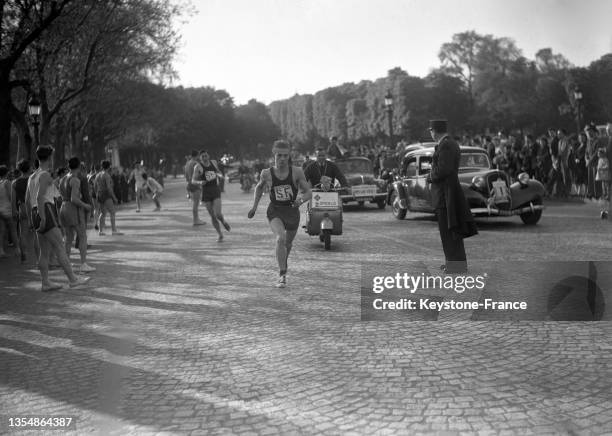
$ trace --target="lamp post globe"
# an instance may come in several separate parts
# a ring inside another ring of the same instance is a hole
[[[574,98],[576,104],[577,112],[577,117],[578,133],[580,133],[582,123],[581,119],[582,117],[582,104],[583,96],[582,92],[579,87],[575,87],[573,92]]]
[[[389,147],[393,149],[393,119],[392,121],[393,115],[393,96],[389,89],[384,98],[384,103],[387,113],[388,122],[389,136]]]
[[[32,123],[34,128],[34,144],[37,148],[39,144],[39,119],[41,112],[41,105],[38,99],[33,95],[28,102],[28,113],[32,119]]]

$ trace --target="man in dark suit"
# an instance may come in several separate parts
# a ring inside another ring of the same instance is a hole
[[[330,138],[330,144],[327,150],[327,153],[330,158],[336,160],[334,159],[339,159],[343,157],[344,153],[343,148],[342,150],[338,143],[338,139],[335,135]]]
[[[460,147],[447,133],[447,120],[431,120],[429,129],[432,137],[437,143],[432,159],[432,168],[427,180],[431,185],[430,189],[432,201],[438,220],[440,235],[445,256],[445,264],[440,267],[447,274],[467,272],[467,262],[463,239],[478,233],[476,226],[459,181],[458,174],[460,159]]]
[[[345,187],[348,186],[348,182],[340,169],[334,162],[327,159],[327,155],[325,149],[319,146],[316,150],[316,160],[307,167],[304,171],[305,176],[307,181],[314,187],[320,183],[325,185],[321,187],[325,190],[328,190],[334,186],[334,181],[338,180],[341,186]]]

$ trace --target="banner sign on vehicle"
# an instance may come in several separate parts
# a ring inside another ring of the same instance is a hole
[[[311,207],[321,209],[337,209],[339,206],[339,197],[337,192],[313,192],[312,203]]]

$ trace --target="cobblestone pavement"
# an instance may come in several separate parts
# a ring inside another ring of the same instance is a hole
[[[161,212],[154,213],[149,202],[141,215],[124,206],[118,214],[118,225],[125,235],[100,237],[90,232],[90,260],[97,268],[89,288],[41,294],[37,271],[31,263],[24,268],[14,259],[0,259],[0,415],[5,415],[0,433],[18,434],[17,429],[8,429],[6,417],[22,415],[75,415],[78,427],[68,434],[453,434],[612,434],[612,326],[606,313],[600,322],[488,321],[459,320],[360,322],[361,269],[392,268],[406,262],[425,272],[440,264],[440,248],[435,221],[422,216],[396,222],[388,211],[347,209],[344,235],[332,240],[333,250],[325,253],[317,239],[299,233],[290,261],[289,287],[281,291],[271,286],[276,277],[272,238],[265,219],[265,201],[252,221],[246,219],[250,195],[241,193],[235,184],[229,185],[223,208],[233,229],[219,245],[210,224],[193,229],[182,183],[169,181]],[[510,288],[526,293],[519,276],[539,261],[612,261],[610,223],[598,221],[596,205],[551,204],[539,226],[527,229],[516,219],[480,222],[481,235],[466,242],[471,265],[479,271],[505,269]],[[597,263],[605,293],[610,279],[604,263]],[[66,285],[63,275],[55,270],[51,275]],[[569,264],[557,263],[562,271]]]

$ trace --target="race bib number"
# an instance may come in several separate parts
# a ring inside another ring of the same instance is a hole
[[[292,189],[290,185],[277,185],[279,186],[274,186],[274,190],[275,198],[278,201],[292,201],[293,199],[293,193]]]
[[[217,176],[215,171],[205,171],[204,177],[207,182],[216,179]]]

